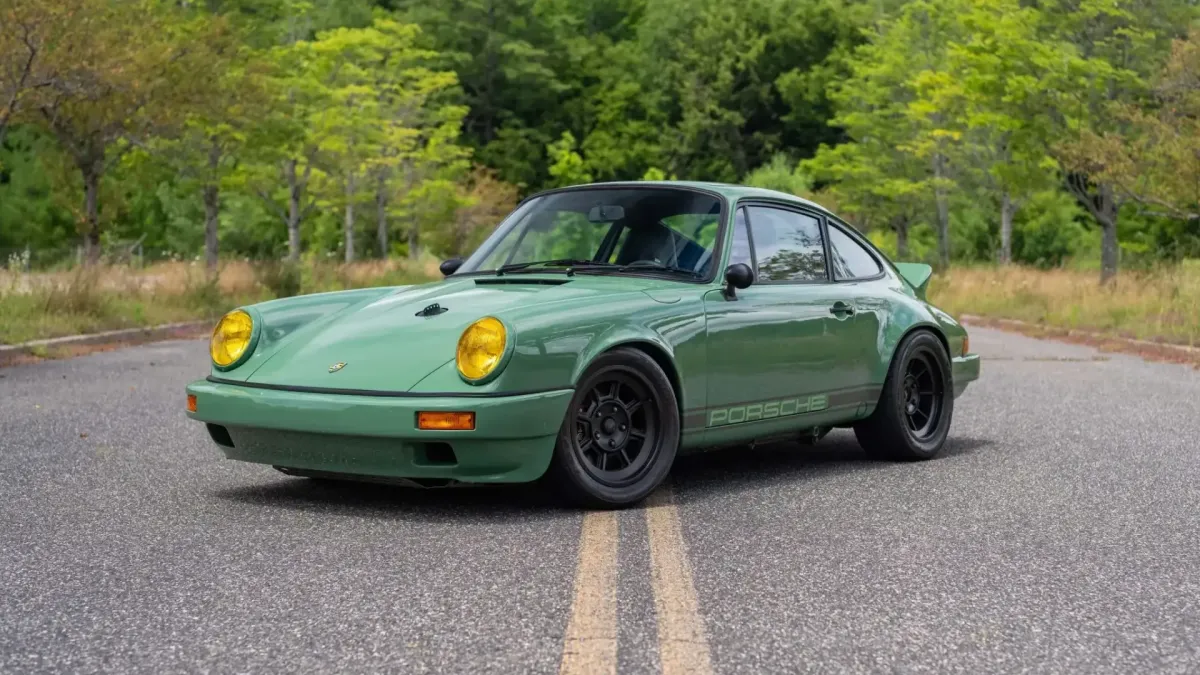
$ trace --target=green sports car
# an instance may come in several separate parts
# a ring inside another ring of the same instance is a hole
[[[871,457],[910,460],[934,458],[947,440],[955,399],[980,372],[963,326],[924,299],[930,266],[891,262],[855,230],[815,203],[773,191],[710,183],[634,182],[586,185],[543,192],[524,200],[468,259],[444,261],[441,281],[412,286],[371,288],[280,299],[237,309],[220,320],[211,339],[212,374],[187,386],[188,416],[205,423],[210,436],[229,458],[266,464],[292,475],[439,484],[547,481],[576,503],[612,508],[638,502],[663,482],[678,452],[779,439],[817,440],[832,427],[850,427]]]

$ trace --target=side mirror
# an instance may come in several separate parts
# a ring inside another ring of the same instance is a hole
[[[743,263],[736,263],[727,267],[725,274],[726,287],[723,292],[727,300],[732,300],[736,299],[736,294],[735,289],[744,289],[749,287],[754,281],[754,274],[751,268],[747,265]]]
[[[460,268],[464,261],[459,258],[453,258],[445,261],[440,264],[439,269],[443,275],[448,277],[456,272]]]

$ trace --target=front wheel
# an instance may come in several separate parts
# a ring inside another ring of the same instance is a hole
[[[559,433],[548,478],[562,495],[571,501],[588,507],[609,508],[629,506],[642,500],[664,481],[674,460],[679,443],[680,427],[677,399],[669,380],[659,365],[641,350],[619,348],[599,356],[581,378]]]
[[[947,437],[953,411],[953,390],[949,357],[941,341],[930,332],[921,331],[909,335],[898,347],[892,361],[877,408],[870,417],[855,425],[854,430],[860,444],[869,456],[882,459],[911,460],[931,459],[941,451]]]

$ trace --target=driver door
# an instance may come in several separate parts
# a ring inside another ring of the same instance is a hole
[[[874,330],[867,334],[856,322],[853,293],[831,280],[825,223],[818,215],[790,208],[766,204],[741,207],[735,215],[730,264],[743,262],[755,270],[755,282],[729,300],[718,290],[705,295],[709,371],[707,425],[711,432],[720,426],[731,437],[757,438],[781,431],[828,424],[830,420],[853,417],[862,402],[848,393],[866,384],[863,369],[853,367],[866,346],[874,347]]]

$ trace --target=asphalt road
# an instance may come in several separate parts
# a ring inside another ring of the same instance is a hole
[[[945,457],[918,465],[865,462],[851,435],[837,431],[814,448],[794,446],[730,450],[681,460],[652,506],[610,514],[585,514],[557,507],[524,488],[424,491],[361,485],[331,487],[223,459],[199,426],[184,419],[183,385],[207,370],[202,341],[165,342],[69,360],[0,369],[0,672],[547,672],[616,669],[622,672],[1200,672],[1200,372],[974,328],[971,345],[984,356],[984,377],[959,400]]]

